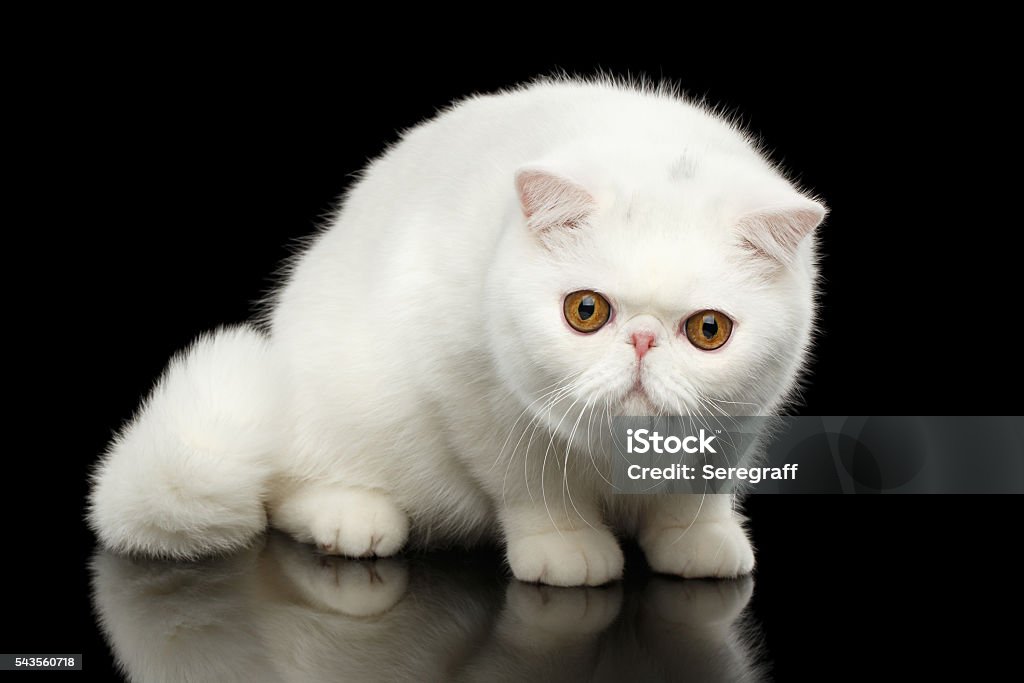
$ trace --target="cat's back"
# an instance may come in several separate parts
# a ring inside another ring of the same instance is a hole
[[[700,154],[744,154],[753,159],[759,156],[747,135],[721,114],[688,99],[673,87],[612,79],[590,80],[541,80],[516,89],[468,97],[439,112],[436,116],[404,132],[401,139],[371,165],[363,183],[372,184],[376,177],[401,169],[443,168],[453,173],[438,181],[439,186],[458,178],[465,181],[495,178],[511,187],[511,173],[521,165],[561,155],[570,155],[588,146],[596,146],[610,162],[638,146],[649,154],[660,151],[668,158],[679,155],[681,149]],[[406,173],[394,173],[398,178],[409,178]]]

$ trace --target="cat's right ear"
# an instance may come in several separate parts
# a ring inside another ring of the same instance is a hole
[[[579,227],[596,206],[596,201],[589,191],[575,181],[556,172],[537,166],[521,168],[515,175],[515,183],[522,211],[528,226],[535,234],[544,237],[555,231],[572,230]]]
[[[789,265],[795,258],[799,244],[813,232],[822,222],[829,211],[821,202],[801,196],[787,200],[783,203],[759,209],[743,215],[738,222],[738,232],[743,241],[743,245],[753,254],[777,264]]]

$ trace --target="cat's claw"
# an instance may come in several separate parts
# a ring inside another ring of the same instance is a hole
[[[581,529],[543,532],[509,539],[507,553],[512,572],[519,581],[536,582],[556,586],[597,586],[619,579],[622,575],[624,560],[622,552],[614,536],[607,529]]]
[[[747,535],[738,521],[733,519],[718,521],[699,521],[687,526],[668,526],[646,531],[641,537],[641,543],[651,568],[657,572],[676,575],[688,578],[734,578],[750,574],[754,566],[754,552]]]

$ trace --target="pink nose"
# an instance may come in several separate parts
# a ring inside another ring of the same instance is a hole
[[[656,346],[655,341],[655,335],[647,331],[637,331],[632,334],[632,341],[638,358],[642,359],[646,354],[650,348]]]

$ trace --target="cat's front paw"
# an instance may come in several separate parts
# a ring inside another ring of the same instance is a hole
[[[359,490],[350,490],[328,502],[315,515],[311,523],[311,533],[315,544],[324,553],[358,558],[375,556],[384,557],[396,554],[407,541],[409,525],[407,516],[385,495],[371,491]]]
[[[651,568],[657,572],[677,575],[688,578],[733,578],[749,574],[754,566],[754,552],[745,531],[735,518],[718,521],[698,521],[689,526],[669,526],[648,530],[641,537],[641,543]]]
[[[401,549],[408,538],[409,522],[407,515],[383,492],[339,486],[310,490],[299,490],[273,507],[271,514],[272,523],[277,527],[289,532],[301,541],[314,543],[324,553],[358,558],[375,556],[382,557],[393,555]]]
[[[619,579],[622,575],[624,560],[622,552],[614,536],[605,529],[586,528],[576,530],[550,531],[512,538],[508,540],[507,557],[514,576],[521,581],[542,583],[555,586],[597,586]]]

